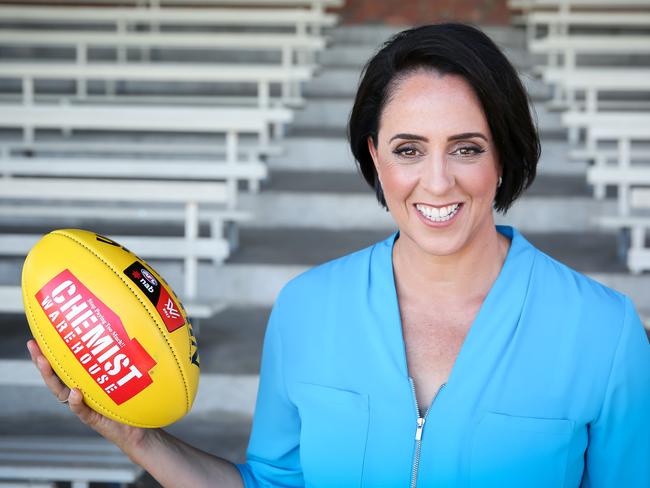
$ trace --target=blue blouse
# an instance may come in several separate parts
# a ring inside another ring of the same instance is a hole
[[[312,269],[290,282],[281,292],[272,311],[265,338],[257,405],[245,464],[237,465],[246,486],[375,487],[428,487],[614,487],[619,488],[650,487],[650,344],[630,299],[566,267],[533,247],[520,233],[509,227],[498,228],[512,243],[503,266],[468,333],[444,388],[439,391],[426,416],[420,441],[415,441],[418,415],[408,372],[392,266],[392,248],[397,234],[366,249]]]

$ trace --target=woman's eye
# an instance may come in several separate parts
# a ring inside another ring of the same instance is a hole
[[[452,151],[452,154],[466,157],[471,156],[475,156],[486,151],[479,146],[469,145],[466,146],[461,146]]]
[[[404,157],[415,157],[419,154],[417,149],[415,147],[409,146],[404,146],[398,148],[393,151],[396,155]]]

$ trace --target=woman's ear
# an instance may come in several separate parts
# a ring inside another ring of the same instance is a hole
[[[379,169],[377,149],[374,141],[372,137],[373,136],[368,136],[367,140],[368,150],[371,157],[373,161],[373,163],[375,167],[375,171],[377,174],[379,179],[382,180],[381,179],[379,175]]]

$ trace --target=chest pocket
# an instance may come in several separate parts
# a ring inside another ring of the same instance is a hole
[[[300,457],[306,486],[333,487],[361,487],[362,472],[368,429],[368,395],[326,386],[303,383],[294,384],[293,400],[299,411],[301,422],[300,449]]]
[[[560,488],[564,486],[564,482],[570,445],[575,421],[563,419],[548,419],[512,416],[498,413],[487,413],[477,426],[472,444],[470,472],[470,487],[475,488],[495,487]]]

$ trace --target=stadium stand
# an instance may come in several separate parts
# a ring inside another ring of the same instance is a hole
[[[320,31],[335,24],[336,16],[325,12],[321,1],[242,2],[244,10],[230,4],[188,8],[170,2],[121,6],[98,1],[101,7],[48,5],[0,5],[0,120],[0,221],[37,223],[0,236],[0,257],[22,259],[44,231],[75,221],[114,230],[109,235],[146,259],[159,263],[182,263],[175,285],[197,331],[198,320],[208,319],[223,310],[224,302],[200,296],[200,274],[221,267],[238,245],[238,225],[252,218],[252,212],[239,208],[240,182],[255,193],[268,175],[265,159],[282,152],[284,127],[293,120],[292,108],[302,105],[301,84],[313,77],[316,70],[314,53],[326,47]],[[54,481],[66,481],[80,488],[92,482],[132,483],[142,472],[114,447],[101,440],[76,437],[57,439],[38,437],[4,437],[0,447],[0,484],[52,486]],[[34,368],[22,360],[1,359],[2,384],[12,387],[28,387],[31,376],[19,372]],[[0,284],[0,313],[20,313],[22,301],[18,284]]]
[[[352,26],[328,30],[329,47],[318,53],[319,66],[312,80],[304,83],[302,94],[306,104],[295,110],[293,119],[281,141],[284,152],[264,153],[270,176],[258,193],[239,194],[238,210],[253,212],[254,218],[239,225],[240,245],[214,274],[199,267],[199,286],[212,288],[214,296],[230,305],[225,311],[205,320],[200,339],[204,372],[254,378],[257,372],[259,349],[268,312],[277,291],[289,279],[310,266],[361,247],[393,232],[392,222],[378,208],[373,196],[359,179],[345,143],[345,124],[361,66],[378,45],[396,30],[380,26]],[[650,308],[646,291],[649,285],[648,273],[630,274],[610,250],[616,247],[616,227],[595,226],[598,217],[616,214],[618,204],[609,191],[606,199],[593,199],[587,181],[587,143],[569,147],[558,108],[549,97],[548,86],[533,72],[534,57],[527,53],[523,28],[486,29],[488,33],[511,55],[530,91],[539,122],[543,151],[537,182],[500,223],[518,226],[533,243],[574,267],[630,295],[646,319]],[[214,427],[225,414],[215,402],[238,394],[244,389],[239,383],[226,390],[223,383],[204,398],[204,409],[190,413],[181,431],[192,439],[203,440],[205,449],[238,461],[245,448],[250,416],[234,420],[226,415],[228,426]],[[44,159],[52,152],[75,151],[80,159],[93,143],[95,152],[106,146],[113,151],[111,141],[81,138],[73,142],[57,137],[55,141],[43,138],[29,145],[16,140],[11,148],[11,158],[22,158],[32,150]],[[619,110],[615,80],[587,88],[575,87],[575,110],[584,110],[589,89],[597,92],[595,110]],[[15,417],[22,419],[20,408],[45,412],[48,404],[46,393],[13,387],[0,390],[9,404],[16,398]],[[200,51],[200,62],[234,62],[224,54],[212,55],[208,49],[189,49],[180,55],[170,49],[163,52],[147,49],[150,55],[148,62],[180,62]],[[146,157],[157,146],[154,140],[123,142],[125,158]],[[618,54],[608,57],[597,54],[599,61],[619,59],[617,69],[645,69],[642,55]],[[607,155],[606,164],[617,164],[619,151],[617,139],[597,139],[598,156]],[[10,50],[12,62],[26,53],[52,56],[44,47],[34,46]],[[174,141],[180,147],[199,145],[204,153],[224,155],[223,147],[215,149],[203,139],[196,142]],[[93,63],[115,60],[114,53],[92,48],[89,57]],[[7,351],[11,344],[24,347],[17,332],[6,341],[5,355],[22,362],[22,356]],[[622,101],[636,109],[643,104],[632,88],[627,88]],[[161,262],[159,270],[173,279],[183,276],[172,263]],[[630,214],[642,210],[636,187],[630,188]],[[41,411],[20,403],[27,392],[42,403]],[[632,153],[632,167],[641,168],[642,161],[635,143]],[[139,45],[127,52],[131,61],[141,62]],[[243,425],[241,439],[233,441],[232,423]],[[279,61],[277,54],[265,53],[254,62]],[[103,86],[88,86],[91,96],[104,96]],[[54,407],[43,416],[68,421]],[[590,69],[578,54],[576,71]],[[77,89],[71,82],[65,86],[67,97]],[[21,86],[14,86],[10,95],[14,103]],[[64,50],[68,60],[74,60],[74,48]],[[640,35],[635,29],[621,28],[621,33]],[[162,6],[179,6],[172,0],[161,0]],[[229,441],[236,445],[232,452],[222,449]],[[5,219],[14,226],[22,218],[19,213],[15,219]],[[217,3],[221,0],[192,0],[196,3]],[[253,59],[244,51],[238,61]],[[249,140],[247,149],[252,151],[256,140]],[[125,0],[117,3],[125,6],[137,0]],[[85,4],[101,4],[103,0],[90,0]],[[250,389],[250,402],[254,404],[254,388]],[[582,153],[579,159],[569,160],[570,150],[575,157]],[[242,142],[241,157],[246,159]],[[231,6],[240,2],[227,0]]]

